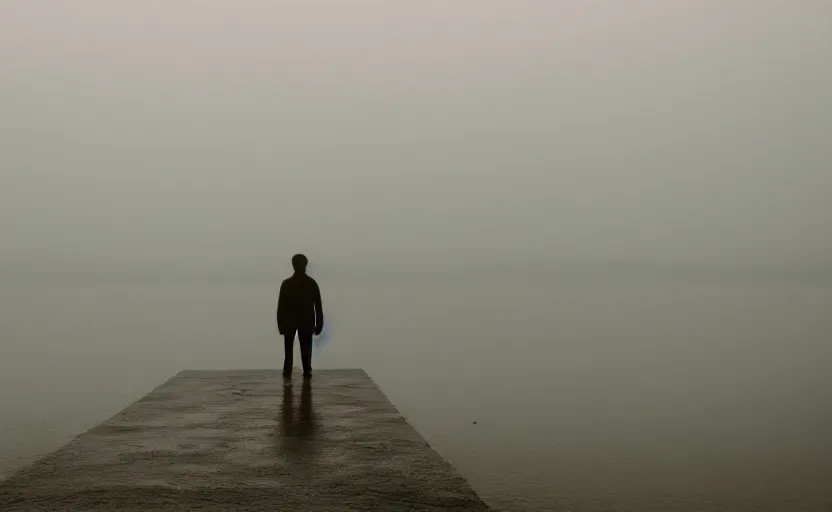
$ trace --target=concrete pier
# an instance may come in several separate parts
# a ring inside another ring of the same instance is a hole
[[[128,408],[0,484],[0,511],[182,511],[189,510],[218,511],[484,511],[489,510],[466,483],[404,419],[362,370],[317,371],[310,384],[297,377],[286,387],[278,371],[183,371]]]

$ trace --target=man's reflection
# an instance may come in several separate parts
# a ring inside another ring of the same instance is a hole
[[[316,429],[315,418],[312,401],[312,386],[310,381],[305,379],[301,388],[299,409],[295,410],[293,402],[293,387],[291,382],[283,387],[283,398],[281,410],[279,450],[289,455],[299,455],[310,452],[313,448],[312,444]]]

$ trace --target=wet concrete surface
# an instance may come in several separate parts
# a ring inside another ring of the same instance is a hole
[[[280,372],[268,370],[244,371],[183,371],[128,408],[0,484],[0,511],[108,510],[143,511],[223,510],[246,511],[484,511],[489,510],[457,472],[437,454],[405,420],[363,370],[318,370],[310,383],[296,376],[290,385],[284,385]]]

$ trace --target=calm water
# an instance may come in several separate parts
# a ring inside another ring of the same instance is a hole
[[[509,510],[638,511],[777,511],[832,510],[832,289],[823,286],[682,284],[585,284],[548,282],[537,285],[360,284],[321,281],[334,337],[314,358],[316,367],[364,367],[420,432],[447,458],[494,508]],[[282,356],[273,323],[275,284],[73,284],[4,285],[0,291],[0,476],[26,464],[110,416],[183,368],[256,368],[280,366]]]

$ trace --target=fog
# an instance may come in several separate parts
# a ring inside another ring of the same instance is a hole
[[[19,467],[107,417],[183,367],[277,367],[281,361],[272,319],[277,287],[294,252],[308,253],[333,326],[333,342],[315,359],[321,367],[363,366],[423,434],[493,504],[513,510],[606,509],[755,510],[813,509],[832,500],[823,483],[832,476],[828,446],[832,277],[832,4],[822,1],[488,1],[90,1],[68,3],[6,2],[0,20],[0,365],[6,441],[0,448],[0,470]],[[478,434],[464,430],[480,414]]]
[[[318,264],[333,271],[426,266],[465,267],[522,261],[523,266],[592,260],[811,266],[828,265],[832,252],[832,231],[825,229],[832,209],[829,136],[832,131],[831,7],[824,2],[665,2],[645,0],[625,2],[249,2],[93,2],[48,6],[15,1],[0,18],[2,134],[0,209],[4,258],[21,265],[99,265],[164,272],[271,272],[286,254],[300,249],[315,255]]]

